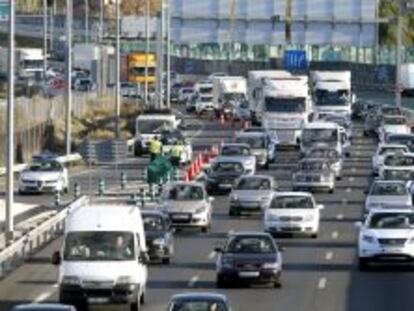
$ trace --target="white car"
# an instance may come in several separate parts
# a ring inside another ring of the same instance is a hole
[[[411,128],[407,123],[407,119],[403,116],[391,116],[385,115],[382,119],[379,127],[377,131],[378,131],[378,137],[380,141],[384,142],[386,139],[388,135],[397,134],[410,134],[411,132]]]
[[[199,95],[197,98],[195,105],[195,109],[197,114],[201,114],[205,112],[209,112],[217,110],[216,109],[213,102],[213,96],[211,95]]]
[[[255,174],[256,168],[256,158],[252,152],[250,147],[248,144],[230,143],[225,143],[221,148],[219,155],[215,161],[226,160],[232,160],[240,162],[243,166],[246,174],[251,175]]]
[[[379,173],[379,175],[382,179],[384,176],[384,171],[388,169],[392,169],[394,168],[401,169],[410,170],[414,172],[414,153],[400,153],[396,154],[391,154],[387,155],[384,159],[383,165],[380,168]]]
[[[358,243],[358,250],[359,266],[360,270],[366,270],[371,262],[389,262],[394,263],[400,261],[414,261],[414,211],[410,209],[397,208],[395,209],[375,209],[371,210],[364,223],[359,222],[355,225],[360,228]]]
[[[379,174],[380,167],[383,165],[385,157],[390,154],[401,153],[405,153],[409,152],[409,150],[407,146],[399,144],[379,144],[375,153],[373,157],[372,158],[372,164],[374,176],[375,175]]]
[[[180,89],[178,93],[178,99],[179,103],[186,103],[189,99],[190,101],[191,97],[195,95],[195,88],[193,87],[184,87]]]
[[[20,174],[19,181],[19,193],[23,194],[26,193],[51,193],[56,191],[63,192],[67,192],[69,187],[68,171],[62,164],[57,161],[52,160],[48,161],[35,162],[31,164]]]
[[[410,193],[407,188],[407,183],[404,181],[395,181],[375,180],[372,185],[370,190],[366,198],[365,205],[365,211],[368,212],[373,209],[377,209],[386,206],[403,206],[412,207],[412,197]]]
[[[313,196],[311,193],[303,192],[277,192],[274,193],[269,206],[265,211],[264,218],[264,223],[265,231],[274,234],[288,233],[295,234],[295,233],[308,235],[315,239],[318,235],[320,223],[320,211],[325,207],[316,203]]]
[[[212,206],[213,198],[208,196],[203,184],[196,182],[173,182],[167,186],[161,195],[159,206],[160,209],[169,216],[172,226],[178,228],[200,228],[202,232],[207,232],[211,225],[212,213]]]

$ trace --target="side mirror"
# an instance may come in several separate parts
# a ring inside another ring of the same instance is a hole
[[[317,207],[319,210],[322,210],[326,207],[322,204],[318,204]]]
[[[369,190],[365,189],[364,192],[365,195],[368,195],[369,194]]]
[[[60,265],[62,260],[61,256],[59,251],[55,251],[52,256],[52,257],[51,261],[53,265]]]
[[[149,263],[150,261],[150,259],[147,253],[148,252],[140,252],[138,260],[139,263],[144,264],[144,265]]]
[[[361,228],[362,226],[362,222],[360,221],[358,221],[354,223],[355,227],[357,228]]]

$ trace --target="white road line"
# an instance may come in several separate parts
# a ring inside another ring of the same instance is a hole
[[[328,261],[332,260],[333,256],[334,255],[332,251],[328,251],[325,255],[325,259]]]
[[[353,177],[349,177],[348,181],[351,182],[355,181],[355,178]]]
[[[190,287],[194,287],[196,283],[197,283],[199,279],[199,275],[195,275],[189,280],[188,285]]]
[[[342,199],[342,205],[347,205],[348,201],[347,199]]]
[[[209,253],[207,257],[209,260],[210,258],[210,260],[215,258],[216,254],[216,253],[217,252],[213,251]]]
[[[346,190],[347,193],[351,193],[352,191],[352,190],[349,186]]]
[[[41,303],[47,300],[48,299],[55,293],[57,286],[54,285],[51,290],[45,292],[37,296],[33,301],[33,303]]]
[[[319,279],[318,284],[318,289],[322,290],[326,288],[327,279],[324,277],[323,277]]]
[[[357,171],[355,167],[354,166],[351,170],[352,172],[356,172]]]
[[[336,218],[339,220],[340,220],[344,219],[344,215],[342,214],[338,214]]]
[[[335,232],[332,232],[331,237],[333,239],[338,239],[339,235],[337,231],[333,231]]]

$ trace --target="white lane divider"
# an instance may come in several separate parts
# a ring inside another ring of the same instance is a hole
[[[333,255],[334,255],[332,251],[328,251],[325,255],[325,259],[328,261],[332,260],[333,259]]]
[[[58,287],[58,284],[54,284],[51,289],[40,294],[33,300],[33,303],[41,303],[45,301],[51,297],[56,291]]]
[[[355,167],[354,166],[351,170],[352,172],[356,172],[357,171]]]
[[[209,253],[207,257],[207,258],[211,260],[215,258],[216,254],[216,253],[217,252],[213,251]]]
[[[346,190],[347,193],[351,193],[352,191],[352,190],[349,186]]]
[[[326,285],[327,281],[326,277],[321,277],[318,282],[318,289],[322,290],[326,288]]]
[[[338,214],[336,218],[338,219],[336,220],[343,220],[344,219],[344,215],[342,214]]]
[[[347,199],[342,199],[341,203],[342,201],[342,205],[347,205],[348,201]]]
[[[190,287],[194,287],[199,280],[199,275],[195,275],[189,280],[188,285]]]
[[[349,177],[348,181],[351,182],[355,181],[355,178],[353,177]]]
[[[339,235],[337,231],[333,231],[335,232],[332,232],[331,237],[333,239],[338,239]]]

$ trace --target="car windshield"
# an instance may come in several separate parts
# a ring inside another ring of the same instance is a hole
[[[236,189],[239,190],[271,190],[271,183],[269,179],[265,178],[256,178],[253,177],[249,178],[242,178],[237,185]]]
[[[230,101],[241,101],[245,99],[245,95],[242,93],[224,93],[222,97],[225,102]]]
[[[386,142],[392,144],[401,144],[406,146],[411,150],[409,151],[414,151],[414,135],[412,136],[406,136],[394,135],[390,135],[386,137]]]
[[[320,161],[303,161],[299,163],[299,170],[310,171],[319,171],[324,169],[324,162]]]
[[[383,119],[383,123],[386,125],[402,125],[406,124],[406,119],[403,117],[384,117]]]
[[[288,196],[278,196],[274,197],[269,207],[271,209],[312,209],[314,208],[314,204],[312,198],[308,196],[292,196],[286,195]]]
[[[194,89],[186,88],[187,89],[183,89],[180,91],[184,94],[190,94],[194,93]]]
[[[202,200],[204,197],[204,192],[202,187],[200,186],[188,185],[178,185],[174,187],[169,191],[169,195],[168,197],[170,200],[185,201]]]
[[[213,87],[209,87],[211,86],[207,87],[200,87],[198,90],[199,93],[202,94],[211,94],[213,91]]]
[[[228,310],[226,306],[222,302],[208,301],[190,301],[186,300],[184,301],[177,301],[173,302],[169,308],[169,311],[226,311]]]
[[[383,155],[387,153],[409,152],[407,151],[409,150],[405,147],[384,147],[380,149],[379,155]]]
[[[308,156],[312,158],[323,158],[336,159],[338,156],[338,152],[334,149],[314,149],[309,152]]]
[[[314,103],[318,106],[344,106],[350,103],[349,100],[349,92],[346,90],[340,90],[331,92],[324,90],[317,90],[316,93],[316,103]]]
[[[305,99],[303,98],[282,98],[266,97],[265,100],[265,107],[264,107],[266,112],[275,113],[303,113],[305,110]]]
[[[302,135],[302,140],[305,145],[310,145],[314,143],[336,143],[338,140],[338,130],[336,129],[304,129]]]
[[[172,121],[164,120],[139,120],[137,125],[139,133],[144,134],[160,133],[162,131],[168,130],[173,128],[173,123]]]
[[[32,163],[29,167],[29,171],[34,172],[51,172],[60,171],[62,170],[62,166],[59,162],[53,161],[49,161],[51,162],[40,162]]]
[[[382,107],[381,112],[382,110],[382,115],[392,115],[397,116],[395,115],[400,115],[402,114],[401,110],[397,107]]]
[[[246,146],[223,146],[221,150],[221,155],[226,156],[248,156],[250,155],[250,151],[248,147]]]
[[[246,144],[250,146],[250,148],[255,149],[264,149],[265,147],[265,138],[263,137],[256,137],[252,136],[250,137],[237,137],[236,140],[237,143]]]
[[[386,180],[396,180],[407,181],[414,180],[414,171],[410,170],[398,170],[400,169],[394,170],[387,170],[389,169],[383,171],[385,172],[383,173],[385,181]]]
[[[121,261],[134,260],[135,256],[134,241],[133,233],[127,232],[116,232],[88,231],[79,231],[75,232],[69,232],[66,237],[64,251],[64,260],[69,261]]]
[[[276,251],[275,247],[270,238],[266,237],[255,237],[253,236],[249,237],[243,236],[239,236],[231,239],[227,246],[227,253],[252,254],[250,253],[259,254],[266,254],[275,253]]]
[[[214,172],[219,173],[228,173],[226,172],[233,173],[241,173],[243,172],[243,168],[242,164],[237,162],[228,163],[219,163],[221,162],[213,164],[212,169]]]
[[[204,96],[200,98],[200,101],[205,103],[212,102],[213,98],[208,96]]]
[[[375,213],[370,219],[369,224],[369,228],[374,229],[414,229],[414,213],[404,213]]]
[[[143,215],[142,217],[143,219],[144,229],[146,232],[149,231],[164,231],[165,229],[165,223],[163,217],[160,215]]]
[[[371,191],[370,195],[385,196],[407,195],[407,190],[405,184],[403,183],[376,183],[373,187]]]
[[[414,156],[407,156],[389,155],[391,156],[387,156],[384,161],[384,164],[388,166],[414,166]]]

